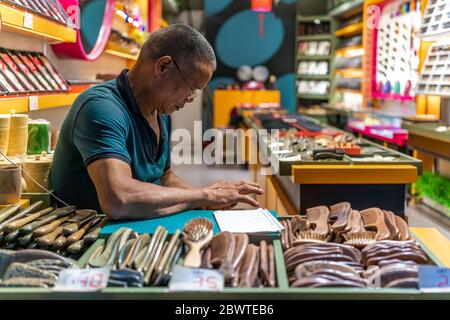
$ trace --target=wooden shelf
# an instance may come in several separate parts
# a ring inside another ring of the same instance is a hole
[[[350,25],[342,28],[335,31],[335,35],[339,37],[347,37],[362,33],[363,25],[363,23],[361,22],[359,23]]]
[[[35,94],[20,95],[12,96],[0,96],[0,114],[9,114],[11,109],[13,109],[18,113],[24,113],[30,111],[30,97],[36,96],[38,100],[38,106],[37,110],[41,110],[61,107],[66,106],[71,106],[80,93],[81,92],[73,92],[78,90],[61,93]]]
[[[321,35],[300,35],[297,37],[298,41],[309,41],[326,40],[331,40],[331,37],[333,37],[329,34],[325,34]]]
[[[307,74],[297,74],[297,79],[305,79],[322,80],[330,80],[331,76],[329,74],[325,75],[321,75]]]
[[[297,15],[297,21],[300,22],[313,22],[318,19],[319,20],[326,22],[330,21],[331,19],[331,17],[327,15],[315,16],[305,16]]]
[[[41,38],[52,41],[75,42],[77,35],[75,29],[70,28],[61,24],[37,15],[27,13],[23,10],[1,3],[0,4],[1,30],[11,32],[22,34],[33,37]],[[28,29],[25,25],[25,15],[29,16],[32,21],[32,27]]]
[[[335,54],[341,56],[358,56],[363,54],[364,53],[363,49],[364,50],[362,45],[356,45],[358,46],[353,46],[342,48],[340,48],[336,49]],[[354,53],[358,53],[359,54],[352,54]],[[359,53],[360,51],[361,53],[360,55]]]
[[[323,55],[325,56],[319,55],[310,55],[312,56],[304,55],[297,55],[297,59],[300,60],[328,60],[332,59],[332,56],[330,55]]]
[[[133,53],[123,51],[120,47],[110,42],[107,43],[107,44],[104,52],[108,54],[126,59],[133,61],[137,61],[138,55],[132,54]]]
[[[123,58],[134,61],[137,61],[137,56],[127,53],[119,51],[108,49],[107,50],[106,48],[105,53],[115,56]]]
[[[341,4],[329,12],[329,15],[333,17],[344,18],[346,18],[354,15],[360,12],[362,13],[364,0],[356,0],[352,1],[348,1]]]
[[[329,99],[329,95],[325,95],[309,94],[301,94],[297,93],[297,97],[303,99],[321,100],[327,100]]]
[[[363,70],[361,69],[348,68],[346,69],[337,69],[335,70],[335,74],[346,78],[362,78],[363,76]]]
[[[362,94],[361,90],[354,89],[340,88],[336,88],[335,91],[338,92],[346,92],[358,94]]]

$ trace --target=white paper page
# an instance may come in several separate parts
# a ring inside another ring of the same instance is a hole
[[[226,231],[238,233],[261,233],[278,232],[280,229],[262,208],[255,210],[239,210],[219,211],[215,211],[214,215],[219,227],[221,231]]]

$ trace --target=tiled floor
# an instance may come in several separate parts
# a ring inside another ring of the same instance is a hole
[[[214,166],[202,165],[172,165],[172,169],[181,177],[193,185],[198,186],[206,186],[220,179],[232,180],[236,181],[241,180],[252,180],[249,171],[235,166],[218,165]],[[406,214],[409,219],[409,225],[413,227],[433,227],[438,229],[443,234],[450,239],[450,231],[449,222],[447,225],[435,217],[433,210],[421,205],[415,205],[417,206],[407,208]]]

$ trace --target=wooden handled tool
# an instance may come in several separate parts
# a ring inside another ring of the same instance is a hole
[[[88,263],[92,267],[102,267],[106,265],[116,242],[119,241],[121,236],[124,231],[126,231],[126,228],[121,228],[118,230],[109,237],[103,251]]]
[[[19,204],[15,204],[8,206],[0,211],[0,222],[4,221],[6,219],[11,215],[16,212],[16,211],[20,209],[21,205]]]
[[[79,230],[75,232],[68,237],[67,238],[66,244],[69,245],[70,245],[80,240],[90,228],[102,220],[100,219],[102,218],[98,217],[90,221],[86,224]],[[64,231],[66,228],[65,226]]]
[[[0,230],[3,230],[3,228],[12,222],[22,218],[29,213],[33,212],[36,209],[40,206],[42,205],[43,201],[37,201],[28,207],[22,210],[18,213],[9,219],[5,221],[3,221],[0,225]]]
[[[56,229],[56,228],[69,219],[69,216],[65,216],[50,223],[42,226],[38,228],[33,231],[34,236],[39,237],[49,233]]]
[[[53,221],[57,219],[70,214],[74,212],[75,208],[76,207],[70,206],[69,207],[65,207],[59,208],[55,210],[51,213],[45,217],[40,220],[36,221],[33,222],[23,227],[21,231],[25,233],[32,232],[36,229]]]
[[[37,239],[37,241],[40,246],[47,247],[53,246],[56,239],[63,231],[63,226],[60,226],[50,233],[43,236]]]
[[[60,235],[55,241],[53,245],[53,248],[56,249],[60,249],[64,247],[66,243],[67,238],[63,235]]]
[[[47,208],[32,214],[27,217],[20,219],[10,223],[4,227],[5,232],[9,233],[14,231],[31,222],[47,214],[53,210],[52,208]]]
[[[31,233],[28,234],[18,239],[19,244],[24,247],[30,244],[33,240],[33,234]]]
[[[76,215],[71,218],[70,218],[68,222],[71,223],[65,227],[63,232],[66,237],[79,230],[79,228],[87,223],[96,217],[97,213],[93,210],[76,210]]]

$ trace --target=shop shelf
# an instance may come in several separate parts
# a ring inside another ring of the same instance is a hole
[[[310,55],[297,55],[297,59],[300,60],[328,60],[332,59],[332,56],[330,55]]]
[[[333,17],[342,18],[346,18],[354,15],[358,13],[362,12],[364,0],[356,0],[352,1],[348,1],[341,4],[329,12],[329,15]]]
[[[325,95],[311,94],[297,94],[297,97],[303,99],[323,100],[327,100],[329,99],[329,95]]]
[[[32,94],[28,94],[8,96],[0,96],[0,114],[9,113],[12,108],[18,113],[29,112],[30,110],[30,97],[36,96],[38,101],[38,106],[37,110],[56,108],[64,106],[69,106],[73,103],[80,93],[82,91],[86,89],[91,86],[72,86],[68,92],[54,93]]]
[[[320,35],[320,34],[318,35],[300,35],[297,37],[298,41],[315,41],[326,40],[330,40],[332,36],[329,34],[324,34]]]
[[[331,20],[331,17],[327,15],[308,16],[297,15],[297,21],[300,22],[313,22],[318,19],[319,20],[324,21],[326,22]]]
[[[297,79],[306,79],[323,80],[328,80],[332,77],[329,75],[320,75],[302,74],[298,74],[297,77]]]
[[[137,61],[138,55],[130,53],[123,50],[119,47],[111,43],[107,43],[106,47],[104,52],[108,54],[126,59],[133,61]]]
[[[341,48],[336,49],[335,54],[341,56],[349,57],[354,56],[359,56],[363,55],[364,51],[363,46],[361,45],[356,45],[358,46],[353,46]]]
[[[339,37],[346,37],[362,33],[363,25],[363,23],[361,22],[359,23],[353,24],[337,30],[335,31],[335,35]]]
[[[49,41],[76,42],[76,33],[75,29],[70,28],[61,24],[50,20],[40,16],[25,12],[24,10],[7,5],[3,3],[0,3],[1,31],[7,31],[26,35],[27,36],[42,38]],[[25,26],[25,16],[28,15],[32,18],[32,26]]]
[[[354,89],[340,88],[336,88],[335,91],[338,92],[345,92],[358,94],[362,94],[361,90]]]
[[[362,69],[348,68],[346,69],[339,69],[335,70],[335,74],[346,78],[362,78],[363,76],[363,71]]]

